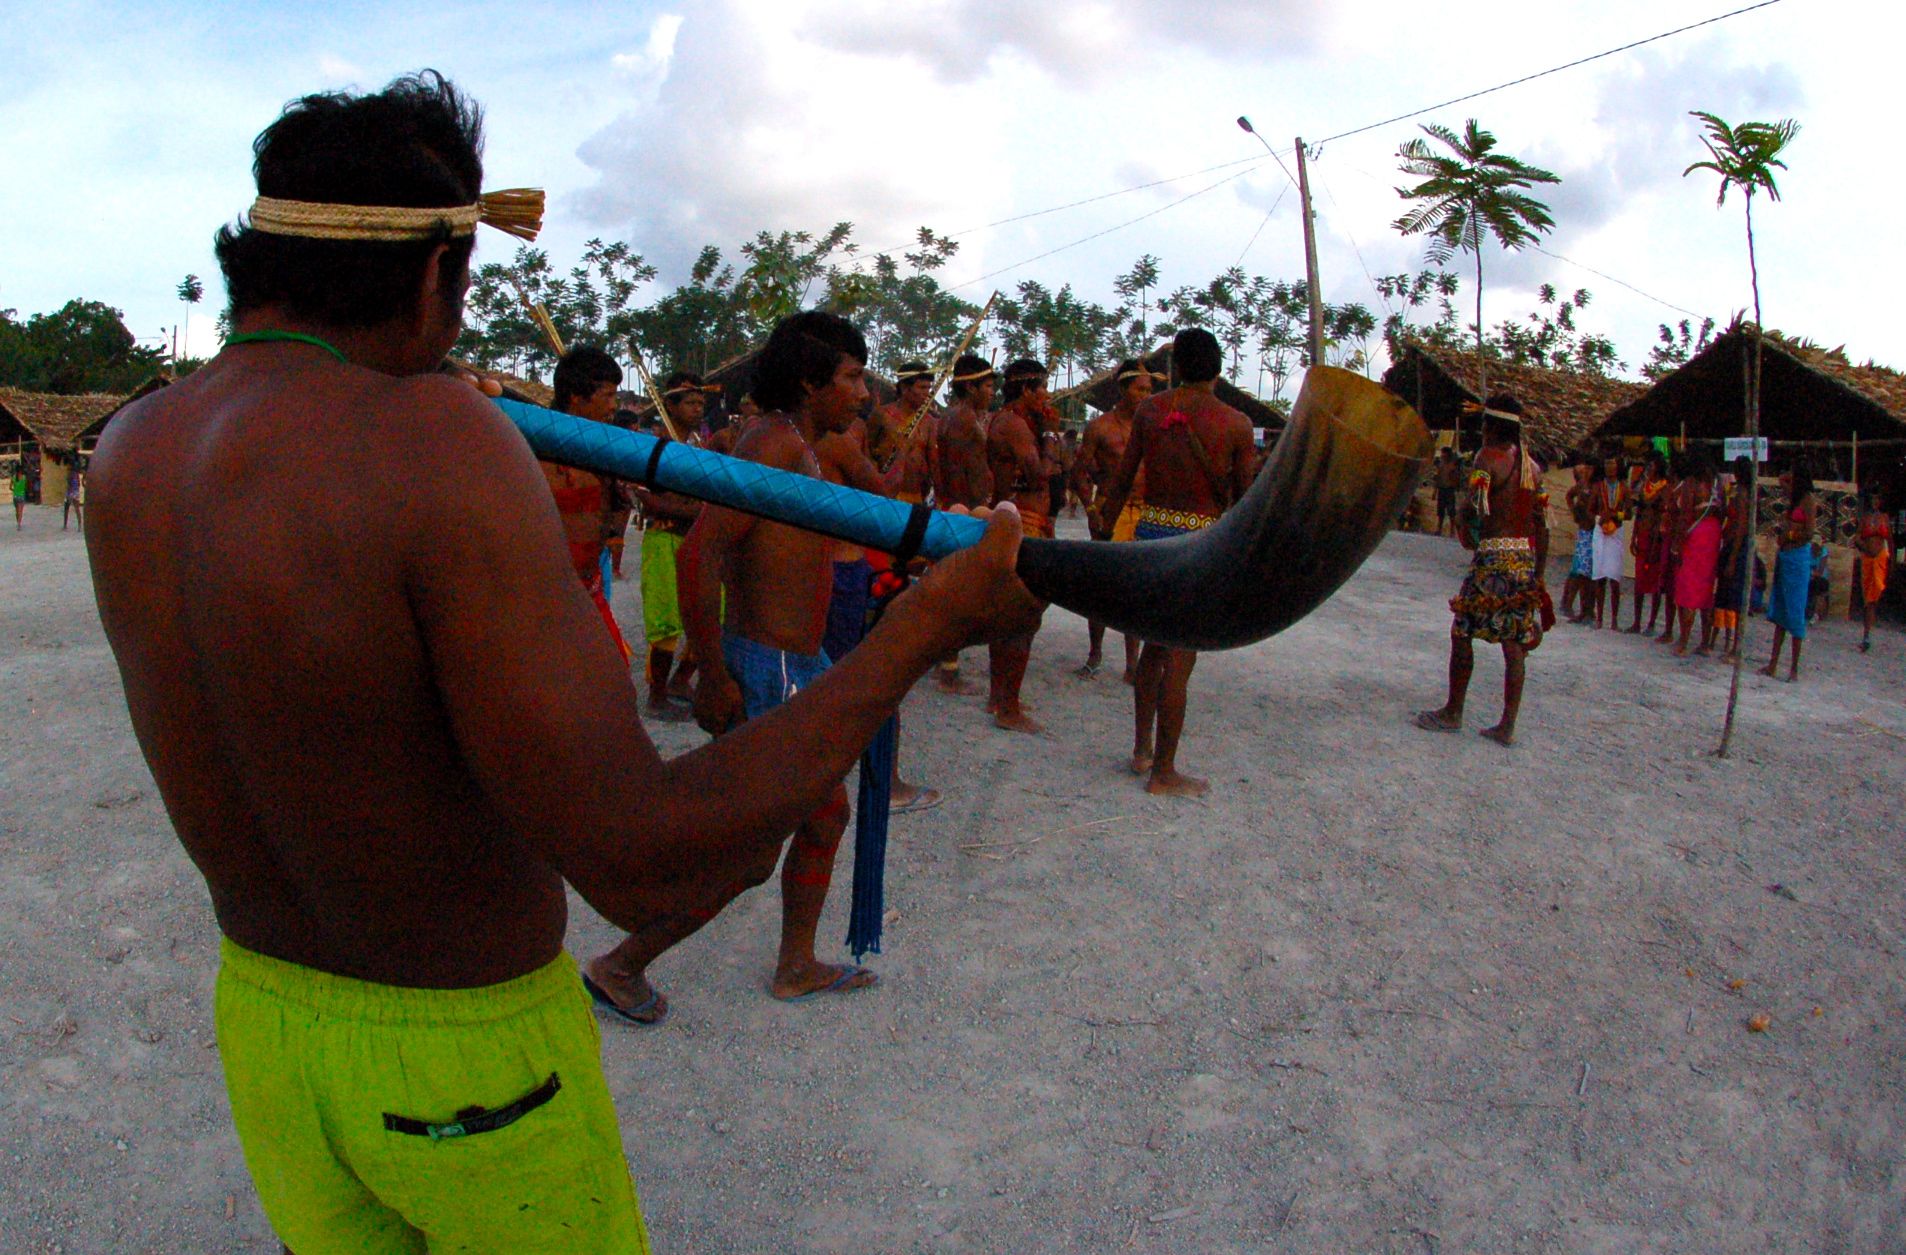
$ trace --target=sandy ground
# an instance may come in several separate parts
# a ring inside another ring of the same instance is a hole
[[[1868,657],[1845,622],[1816,629],[1800,685],[1749,680],[1734,760],[1712,760],[1727,672],[1626,636],[1564,627],[1535,655],[1520,747],[1413,730],[1407,713],[1441,697],[1447,610],[1464,558],[1451,542],[1399,534],[1319,613],[1271,643],[1200,662],[1184,766],[1214,779],[1206,801],[1151,800],[1124,771],[1130,705],[1115,675],[1080,682],[1084,624],[1055,611],[1037,646],[1027,692],[1055,733],[1035,741],[991,730],[975,700],[917,690],[907,703],[906,769],[949,794],[940,810],[895,821],[882,986],[874,992],[790,1007],[766,997],[779,900],[757,891],[657,966],[676,1013],[661,1030],[605,1028],[604,1061],[658,1249],[675,1252],[842,1251],[1906,1251],[1906,852],[1906,636],[1888,630]],[[210,1025],[215,933],[202,885],[176,845],[136,747],[93,607],[82,545],[40,508],[0,540],[0,1248],[10,1251],[210,1252],[275,1250],[231,1133]],[[581,954],[610,944],[613,930],[577,902],[570,944]],[[1484,655],[1469,723],[1494,718],[1501,665]],[[844,866],[823,933],[845,932]],[[698,734],[662,728],[664,750],[686,749]],[[634,624],[633,584],[618,609]]]

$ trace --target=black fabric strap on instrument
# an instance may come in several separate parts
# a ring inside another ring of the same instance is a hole
[[[552,1073],[541,1086],[513,1102],[494,1109],[471,1108],[459,1113],[455,1121],[444,1123],[431,1123],[389,1113],[383,1115],[383,1127],[389,1132],[426,1137],[433,1141],[491,1132],[507,1126],[552,1100],[561,1087],[558,1074]]]
[[[900,542],[891,555],[893,568],[900,571],[918,555],[932,511],[927,505],[915,503],[912,508]]]
[[[655,477],[662,454],[669,438],[664,436],[656,438],[640,481],[646,487],[652,490],[656,489]]]

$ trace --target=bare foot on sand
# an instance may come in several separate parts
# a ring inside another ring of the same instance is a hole
[[[1499,724],[1482,730],[1478,734],[1506,747],[1514,745],[1514,728]]]
[[[1676,645],[1673,651],[1674,657],[1685,657],[1688,653],[1688,646],[1684,643]]]
[[[967,681],[957,672],[940,671],[936,677],[936,688],[943,693],[956,696],[967,696],[976,694],[979,690],[977,686]]]
[[[771,988],[772,996],[781,1001],[801,1000],[817,994],[842,993],[873,986],[878,982],[878,974],[862,967],[827,964],[811,960],[795,967],[776,971]]]
[[[1150,773],[1154,759],[1153,754],[1149,752],[1135,752],[1130,760],[1129,769],[1133,775],[1144,776]]]
[[[1636,623],[1625,630],[1629,634],[1639,634],[1641,631],[1640,623]]]
[[[1044,726],[1026,715],[1023,710],[1009,710],[1002,707],[994,712],[994,725],[1000,729],[1034,735],[1043,734]]]
[[[1453,718],[1441,710],[1416,712],[1413,722],[1417,727],[1425,730],[1443,732],[1454,732],[1460,729],[1461,723],[1460,717]]]
[[[1757,674],[1770,678],[1777,678],[1776,673],[1777,660],[1771,661],[1764,667],[1757,669]]]
[[[1197,797],[1207,792],[1209,786],[1206,780],[1187,776],[1175,771],[1167,772],[1153,772],[1145,789],[1150,794],[1183,797]]]

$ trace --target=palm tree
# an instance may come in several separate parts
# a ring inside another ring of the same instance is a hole
[[[1559,175],[1495,151],[1496,138],[1471,118],[1460,136],[1442,125],[1424,125],[1420,128],[1453,156],[1444,154],[1420,136],[1401,145],[1398,155],[1402,172],[1423,181],[1410,188],[1397,188],[1398,195],[1417,204],[1392,225],[1404,235],[1429,234],[1427,256],[1432,265],[1441,266],[1458,252],[1474,253],[1477,279],[1475,326],[1479,367],[1484,374],[1477,391],[1487,396],[1484,349],[1482,244],[1490,236],[1502,247],[1513,250],[1535,241],[1555,225],[1545,204],[1518,189],[1560,182]]]
[[[1731,127],[1714,113],[1691,111],[1707,128],[1702,140],[1711,158],[1688,165],[1683,176],[1705,169],[1721,176],[1716,208],[1724,206],[1729,187],[1739,187],[1743,194],[1754,316],[1752,337],[1753,351],[1745,400],[1746,435],[1752,443],[1749,485],[1749,544],[1758,532],[1758,450],[1762,319],[1752,218],[1752,201],[1756,192],[1764,190],[1771,201],[1781,199],[1773,171],[1787,169],[1779,155],[1798,133],[1798,123],[1789,118],[1776,123],[1746,122]],[[1742,665],[1747,618],[1749,582],[1744,582],[1739,612],[1742,636],[1736,651],[1722,735],[1716,756],[1727,757],[1734,725]]]
[[[203,296],[204,290],[201,280],[194,274],[188,274],[180,283],[176,290],[178,298],[188,306],[186,313],[185,328],[186,350],[184,355],[189,357],[189,327],[190,307],[199,303]],[[175,345],[175,359],[181,355]]]

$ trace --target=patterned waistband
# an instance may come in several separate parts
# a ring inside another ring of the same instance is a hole
[[[1497,537],[1482,540],[1478,546],[1478,552],[1498,552],[1533,551],[1532,541],[1525,537]]]
[[[1139,522],[1186,531],[1202,530],[1217,521],[1218,516],[1196,512],[1165,508],[1147,503],[1139,514]]]

